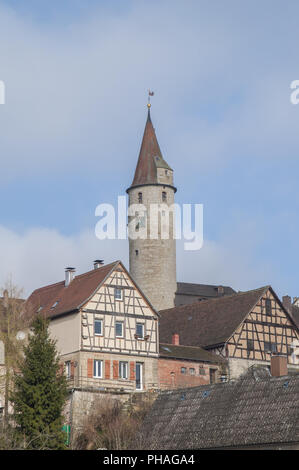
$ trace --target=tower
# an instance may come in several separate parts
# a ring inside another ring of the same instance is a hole
[[[145,207],[145,211],[140,213],[140,218],[136,212],[136,217],[129,216],[129,225],[133,218],[136,225],[136,230],[140,229],[147,235],[143,238],[129,239],[129,251],[130,273],[156,310],[160,310],[173,307],[175,294],[177,288],[176,279],[176,242],[174,238],[174,214],[168,211],[174,203],[174,196],[176,189],[173,185],[173,171],[163,158],[151,119],[150,112],[150,103],[148,103],[148,113],[142,142],[133,182],[127,190],[129,198],[129,207],[133,204],[141,204]],[[155,226],[156,219],[156,236],[152,237],[151,228]],[[163,228],[168,227],[169,222],[169,237],[165,236]],[[158,210],[158,219],[154,217],[152,210]]]

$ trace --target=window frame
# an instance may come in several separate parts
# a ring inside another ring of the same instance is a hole
[[[103,378],[103,360],[94,359],[93,364],[93,378]],[[94,374],[96,373],[98,374],[99,370],[99,363],[100,365],[100,375],[98,375]]]
[[[115,337],[118,338],[123,338],[124,336],[124,322],[122,321],[115,321]],[[121,326],[122,333],[121,335],[117,335],[117,331],[116,330],[117,324],[120,324]]]
[[[267,316],[271,316],[272,314],[272,302],[270,298],[266,298],[265,303],[265,312]]]
[[[94,319],[94,335],[97,336],[103,336],[103,320],[101,319]],[[96,326],[95,328],[96,323],[100,323],[101,327],[101,332],[99,333],[96,332]]]
[[[123,299],[123,289],[119,287],[115,287],[114,290],[114,299],[117,301],[122,301]],[[116,296],[116,292],[119,291],[120,293],[120,298]]]
[[[144,323],[138,322],[136,322],[136,336],[141,339],[144,339],[145,335],[145,327]],[[142,328],[142,335],[139,335],[138,332],[138,326],[141,326]]]
[[[128,362],[126,361],[119,361],[119,378],[123,380],[128,380]],[[122,373],[125,372],[124,374]]]
[[[64,364],[65,366],[65,374],[67,379],[70,379],[71,377],[71,362],[69,359],[67,362],[66,360]]]

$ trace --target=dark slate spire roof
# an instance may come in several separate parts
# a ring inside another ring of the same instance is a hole
[[[142,142],[134,177],[131,187],[148,184],[158,184],[157,172],[157,168],[163,168],[172,170],[163,158],[151,119],[150,112],[150,107],[148,107],[148,114],[146,123]]]

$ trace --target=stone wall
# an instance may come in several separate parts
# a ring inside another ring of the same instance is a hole
[[[159,358],[159,384],[161,389],[167,389],[191,387],[202,385],[206,385],[210,383],[210,369],[215,370],[215,381],[219,381],[219,377],[221,374],[221,367],[217,364],[209,364],[189,361],[187,360],[183,360]],[[186,369],[185,373],[182,373],[182,368]]]
[[[146,224],[145,228],[140,226],[140,235],[145,234],[147,239],[139,238],[135,240],[129,239],[130,269],[130,273],[140,288],[150,301],[155,309],[159,311],[163,309],[174,307],[174,298],[177,287],[176,280],[176,240],[173,239],[173,234],[174,226],[172,212],[169,213],[169,235],[168,239],[163,239],[161,235],[161,222],[157,226],[158,239],[150,239],[150,224],[154,222],[150,220],[150,204],[162,204],[162,192],[166,193],[167,200],[165,204],[165,215],[162,215],[162,219],[167,220],[167,208],[174,203],[174,189],[166,186],[151,185],[130,189],[129,194],[129,204],[138,204],[138,193],[142,192],[142,203],[147,210],[146,219],[142,219]],[[129,223],[132,220],[129,216]]]

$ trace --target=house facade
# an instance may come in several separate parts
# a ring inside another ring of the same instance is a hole
[[[74,277],[72,268],[67,268],[65,281],[38,289],[31,294],[26,303],[26,307],[51,319],[50,326],[51,335],[57,342],[57,348],[71,388],[94,389],[105,391],[114,390],[130,393],[137,391],[145,391],[158,388],[157,360],[159,352],[158,325],[158,314],[136,285],[120,261],[105,266],[95,263],[95,270]]]
[[[172,344],[160,343],[160,349],[158,365],[159,381],[159,390],[191,387],[216,383],[227,379],[227,360],[217,355],[209,352],[200,347],[184,346],[179,344],[179,335],[174,333]]]
[[[228,360],[229,378],[235,378],[239,376],[251,366],[255,364],[261,364],[270,365],[271,355],[282,354],[287,357],[288,364],[299,370],[299,358],[296,352],[299,335],[299,330],[293,319],[270,286],[267,286],[256,290],[244,292],[178,307],[160,312],[160,336],[161,342],[169,342],[173,333],[180,333],[180,343],[187,346],[199,346],[210,352],[214,353]]]

